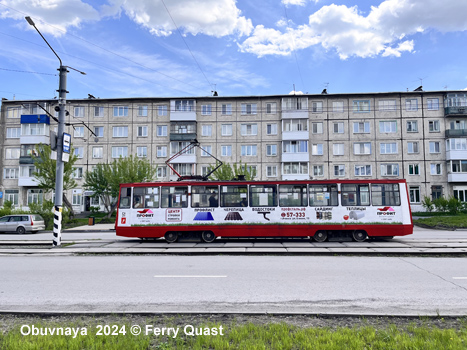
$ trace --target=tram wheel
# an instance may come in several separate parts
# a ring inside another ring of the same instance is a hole
[[[366,232],[362,230],[356,230],[358,231],[354,231],[352,235],[354,240],[358,242],[362,242],[366,240],[368,236]]]
[[[216,238],[215,234],[213,232],[209,231],[203,231],[201,235],[202,240],[207,243],[209,243],[213,242]]]
[[[173,243],[177,241],[178,237],[178,233],[176,232],[166,232],[165,237],[164,235],[165,240],[169,243]]]
[[[327,240],[328,236],[327,232],[325,231],[317,231],[313,237],[315,241],[320,242],[325,242]]]

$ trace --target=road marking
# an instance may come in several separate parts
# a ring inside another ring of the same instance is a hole
[[[453,277],[453,279],[462,279],[460,280],[465,279],[467,280],[467,277]]]
[[[158,278],[225,278],[228,276],[224,275],[156,275],[153,277]]]

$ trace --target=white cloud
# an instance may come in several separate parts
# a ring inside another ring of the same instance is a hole
[[[373,7],[367,16],[362,15],[359,11],[357,6],[350,7],[333,4],[322,8],[309,16],[309,22],[293,30],[289,28],[282,32],[259,25],[254,30],[252,35],[239,45],[241,51],[253,53],[259,57],[267,55],[289,55],[292,51],[320,44],[327,50],[335,50],[341,59],[345,59],[350,56],[367,57],[373,57],[379,55],[400,57],[402,52],[413,52],[415,44],[413,40],[407,40],[408,36],[431,29],[443,32],[467,30],[467,22],[464,17],[467,10],[467,1],[447,0],[442,2],[433,0],[385,0],[377,7]]]
[[[58,37],[64,34],[69,27],[79,27],[83,22],[91,20],[98,20],[99,16],[98,11],[88,4],[80,0],[50,0],[46,1],[40,0],[0,0],[0,3],[6,7],[0,6],[0,18],[10,18],[23,21],[24,27],[30,27],[24,19],[26,14],[32,18],[43,34],[51,34]],[[41,25],[40,21],[43,21],[50,25]],[[14,11],[19,9],[21,12]]]
[[[282,4],[287,5],[305,6],[307,0],[281,0]]]
[[[123,0],[109,0],[110,4],[102,8],[103,14],[108,15],[119,15],[122,11],[135,22],[148,29],[154,34],[160,36],[166,36],[171,34],[176,28],[173,22],[175,22],[182,32],[194,35],[199,34],[203,34],[216,37],[220,37],[233,34],[245,35],[249,35],[253,28],[251,20],[241,16],[241,11],[237,8],[235,0],[174,0],[168,1],[138,0],[127,1]],[[167,8],[170,13],[168,15]]]

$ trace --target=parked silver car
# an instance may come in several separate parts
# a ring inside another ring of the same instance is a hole
[[[0,232],[15,232],[19,234],[23,234],[26,232],[36,232],[41,230],[45,230],[45,224],[44,220],[40,215],[36,214],[18,214],[14,215],[10,215],[4,216],[0,218]]]

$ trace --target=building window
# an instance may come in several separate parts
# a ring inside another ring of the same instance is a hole
[[[74,137],[79,138],[83,138],[84,136],[84,126],[80,126],[78,127],[74,127]]]
[[[439,198],[441,198],[443,195],[442,186],[436,185],[435,185],[431,187],[431,192],[432,200]]]
[[[323,132],[323,123],[321,122],[313,122],[312,125],[312,134],[322,134]]]
[[[333,125],[333,133],[343,134],[344,132],[344,122],[334,122]]]
[[[467,173],[467,160],[452,160],[451,163],[451,169],[453,173]]]
[[[4,168],[4,179],[17,179],[19,174],[19,168]]]
[[[344,111],[344,102],[342,101],[333,101],[332,103],[332,107],[333,113],[343,113]]]
[[[312,172],[314,177],[320,177],[324,176],[324,166],[322,165],[313,165]]]
[[[148,107],[146,106],[138,106],[138,109],[137,116],[143,117],[147,117],[148,115]]]
[[[323,111],[323,102],[319,101],[320,102],[312,102],[312,112],[315,113],[322,113]]]
[[[429,132],[439,132],[440,130],[440,124],[439,120],[432,120],[434,121],[429,121]]]
[[[409,176],[410,175],[420,175],[420,169],[419,164],[409,164],[408,169]]]
[[[21,114],[21,107],[7,107],[7,118],[20,118]]]
[[[267,135],[277,135],[277,124],[273,123],[275,124],[267,124],[266,128],[267,130]]]
[[[430,166],[430,171],[431,175],[442,175],[442,167],[441,163],[431,163]]]
[[[409,186],[409,195],[410,203],[420,203],[420,187],[418,186]]]
[[[157,146],[156,149],[156,156],[159,157],[167,157],[167,146]]]
[[[273,144],[269,144],[271,145],[266,145],[266,155],[269,156],[276,156],[277,154],[277,145]]]
[[[274,102],[270,103],[266,103],[266,113],[269,114],[276,114],[277,106],[276,108],[276,103]]]
[[[399,165],[397,164],[381,164],[381,176],[398,176],[399,174]]]
[[[428,98],[427,101],[427,109],[430,110],[439,110],[439,99],[437,98]]]
[[[147,137],[148,135],[148,126],[138,126],[137,133],[138,137]]]
[[[282,98],[282,110],[308,110],[308,98],[298,98],[294,97],[290,98]]]
[[[466,129],[467,127],[467,122],[464,120],[455,120],[450,122],[450,129],[453,130],[459,130]]]
[[[353,125],[353,132],[356,133],[370,133],[370,122],[354,122]]]
[[[380,146],[380,154],[397,154],[398,152],[397,147],[397,143],[381,143]]]
[[[6,148],[5,151],[5,159],[19,159],[20,157],[20,148]]]
[[[74,117],[77,118],[83,118],[84,116],[85,111],[85,107],[81,106],[77,107],[74,107]]]
[[[275,166],[267,166],[266,169],[266,176],[269,177],[277,177],[277,166],[273,165]]]
[[[372,176],[371,165],[355,165],[354,172],[356,177],[357,176]]]
[[[95,137],[104,137],[104,127],[102,126],[97,126],[99,127],[94,127],[94,131]]]
[[[159,105],[158,104],[157,109],[158,116],[167,116],[168,112],[168,108],[167,105]]]
[[[212,146],[208,145],[205,145],[201,147],[202,151],[201,149],[201,156],[203,157],[207,157],[211,155],[212,153]]]
[[[167,176],[167,167],[165,166],[158,166],[157,169],[157,178],[166,178]]]
[[[342,165],[334,165],[334,175],[337,176],[342,177],[340,176],[345,176],[345,165],[341,164]]]
[[[228,156],[232,156],[232,146],[230,145],[222,145],[221,148],[221,155],[225,157]]]
[[[429,152],[432,153],[440,153],[440,142],[434,141],[430,141],[429,144]]]
[[[82,195],[81,190],[73,190],[72,199],[72,205],[78,206],[82,204]]]
[[[112,158],[119,158],[123,157],[124,158],[128,156],[128,147],[126,146],[115,146],[113,147],[112,148]]]
[[[256,156],[257,154],[257,145],[242,145],[241,148],[241,155],[244,156]]]
[[[202,125],[202,136],[206,136],[208,137],[212,136],[212,125]]]
[[[188,112],[194,111],[194,100],[176,100],[175,103],[175,111]]]
[[[417,111],[418,109],[418,100],[416,99],[406,99],[406,111]]]
[[[34,172],[36,171],[36,167],[33,165],[29,166],[20,166],[20,177],[23,177],[30,178],[34,177]]]
[[[116,117],[124,117],[128,116],[128,107],[126,106],[114,106],[113,109],[113,116]]]
[[[11,201],[13,206],[18,206],[19,202],[19,190],[15,189],[14,190],[10,190],[6,189],[5,192],[5,201]]]
[[[229,104],[222,104],[221,109],[221,114],[224,115],[231,115],[232,113],[232,106],[229,102]]]
[[[416,121],[407,121],[407,132],[418,132],[418,122]]]
[[[312,155],[323,155],[323,144],[313,144],[312,147]]]
[[[366,113],[370,111],[370,100],[354,100],[353,103],[353,112],[360,113]]]
[[[467,139],[455,138],[456,139],[452,139],[448,140],[447,145],[447,146],[449,149],[450,150],[466,150],[467,148]]]
[[[379,111],[395,111],[396,109],[396,101],[394,100],[381,100],[377,103],[379,103]]]
[[[24,135],[28,136],[43,135],[47,135],[48,133],[48,126],[46,126],[46,124],[41,123],[39,124],[22,124],[21,129],[22,127],[21,134]]]
[[[81,167],[73,167],[72,177],[74,178],[78,178],[79,179],[83,177],[83,168]]]
[[[344,153],[345,145],[342,143],[335,143],[337,144],[333,144],[333,155],[335,156],[339,156],[344,155]]]
[[[158,136],[162,137],[167,136],[167,125],[157,125],[157,136]]]
[[[92,154],[92,158],[96,159],[97,158],[103,158],[103,147],[93,147],[92,152],[93,152]]]
[[[114,125],[113,130],[113,137],[128,137],[128,126],[121,126],[115,127]]]
[[[419,143],[417,142],[408,142],[407,145],[408,153],[410,154],[415,153],[419,153]]]
[[[396,121],[380,121],[379,123],[380,133],[395,133],[397,130],[397,125]]]
[[[104,107],[94,107],[94,117],[103,117],[104,115]]]
[[[28,189],[27,192],[27,203],[28,205],[32,203],[38,204],[42,204],[43,202],[43,190],[41,189]]]
[[[308,153],[308,141],[302,140],[300,141],[283,141],[282,146],[283,144],[283,153]]]
[[[12,128],[6,128],[6,138],[20,138],[21,134],[21,127],[16,127]]]
[[[138,146],[137,149],[137,157],[142,158],[147,158],[147,146]]]
[[[253,104],[241,104],[241,114],[244,115],[248,115],[257,114],[257,104],[255,103],[251,103]]]
[[[201,105],[201,114],[204,115],[211,115],[212,110],[212,106],[211,104],[207,104],[205,105]]]
[[[359,142],[361,143],[354,143],[354,154],[357,155],[366,155],[371,154],[371,143],[367,142],[369,143]]]
[[[257,135],[257,124],[241,124],[241,134],[242,136],[246,136]]]
[[[221,135],[224,136],[232,136],[232,124],[222,124],[221,127]]]
[[[283,131],[285,132],[294,131],[292,132],[299,131],[308,131],[308,120],[306,119],[284,119],[283,122]]]
[[[308,163],[306,162],[285,162],[287,163],[283,163],[283,174],[286,175],[308,175]]]
[[[182,141],[180,142],[171,142],[170,145],[170,154],[173,155],[188,147],[190,144],[190,142]],[[189,149],[188,149],[182,154],[185,155],[194,155],[195,153],[195,149],[193,148]]]
[[[78,158],[83,158],[84,156],[84,148],[82,147],[78,147],[74,148],[74,155]]]

